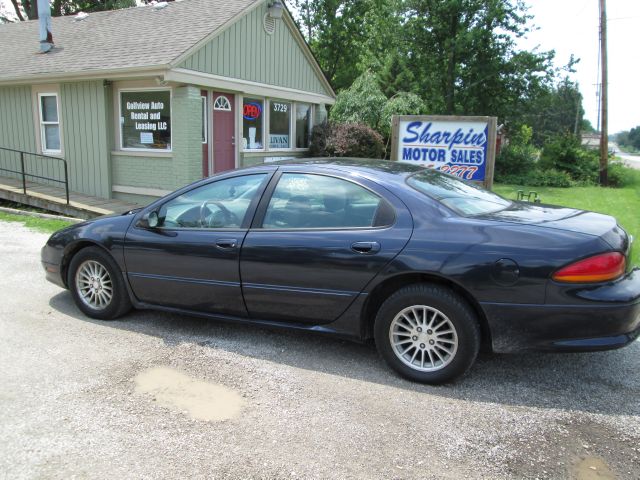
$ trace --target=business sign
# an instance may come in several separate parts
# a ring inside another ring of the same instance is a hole
[[[251,121],[255,120],[259,118],[262,112],[262,107],[260,103],[254,102],[249,102],[244,104],[243,109],[243,115],[244,119]]]
[[[419,116],[394,116],[392,120],[392,151],[391,159],[438,170],[468,180],[482,182],[487,187],[491,187],[493,182],[493,172],[495,159],[496,129],[496,117]]]
[[[120,104],[121,144],[122,148],[167,150],[171,150],[171,95],[170,90],[120,91]]]
[[[284,134],[269,134],[269,148],[275,148],[273,149],[282,148],[289,148],[289,135]]]

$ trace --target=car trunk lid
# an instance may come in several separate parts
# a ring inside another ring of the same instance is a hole
[[[599,237],[615,250],[621,251],[628,256],[630,252],[630,243],[629,238],[625,231],[617,225],[616,219],[611,216],[593,212],[565,207],[523,202],[513,202],[509,208],[479,217],[484,219],[503,222],[533,225],[591,235]]]

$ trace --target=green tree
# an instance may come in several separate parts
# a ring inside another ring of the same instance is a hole
[[[297,22],[325,74],[336,91],[349,87],[361,73],[359,62],[365,43],[364,19],[372,4],[371,0],[293,0]]]
[[[618,144],[623,147],[630,147],[636,150],[640,150],[640,125],[628,131],[624,131],[619,133],[615,135],[615,139]]]
[[[533,127],[534,143],[538,146],[542,146],[551,138],[561,135],[573,135],[577,137],[581,133],[582,121],[584,114],[582,103],[583,98],[576,83],[565,78],[556,85],[540,93],[529,102],[527,112],[524,116],[524,121]]]
[[[381,111],[378,130],[385,138],[389,139],[391,135],[391,123],[393,115],[411,115],[424,114],[428,113],[425,105],[422,99],[414,93],[406,92],[398,92],[388,100],[384,104]]]
[[[378,83],[376,76],[370,72],[366,72],[358,77],[349,88],[342,91],[337,95],[336,101],[330,112],[330,117],[332,121],[339,123],[362,123],[374,129],[378,129],[381,121],[382,110],[387,100]]]
[[[136,0],[51,0],[51,15],[55,16],[72,15],[82,11],[87,13],[101,11],[132,7],[136,6]],[[37,0],[11,0],[11,4],[13,8],[13,12],[18,20],[22,21],[34,19],[38,18]]]
[[[414,94],[421,98],[423,110],[436,114],[485,115],[497,116],[512,131],[517,131],[523,124],[533,127],[533,143],[541,147],[549,137],[567,132],[574,134],[581,132],[583,114],[581,97],[577,85],[566,78],[558,82],[559,72],[553,66],[554,52],[518,50],[517,39],[529,33],[532,19],[521,0],[294,0],[297,20],[319,62],[338,93],[346,90],[364,74],[371,72],[377,77],[381,93],[389,99],[402,92]],[[356,120],[375,126],[375,121],[362,119],[376,113],[357,111],[367,102],[361,97],[362,102],[348,107],[340,101],[335,114],[341,121]],[[565,70],[571,72],[576,61],[572,58]],[[375,104],[379,105],[382,99],[376,91]]]
[[[126,8],[135,7],[136,3],[135,0],[52,0],[52,16],[73,15],[81,11],[87,13],[112,10]]]
[[[636,149],[640,149],[640,126],[633,128],[629,131],[629,143]]]
[[[418,91],[415,76],[409,62],[408,57],[398,52],[396,54],[388,55],[378,74],[379,82],[384,94],[390,97],[400,92],[414,92]]]
[[[583,117],[581,121],[580,127],[580,131],[584,133],[596,133],[596,130],[589,120]]]
[[[551,65],[552,53],[523,52],[516,49],[516,38],[529,32],[528,23],[530,19],[522,2],[518,0],[406,0],[404,16],[406,20],[405,33],[412,42],[415,58],[413,62],[415,75],[430,111],[446,114],[480,114],[504,117],[516,111],[519,103],[535,94],[535,89],[540,88],[552,74]]]

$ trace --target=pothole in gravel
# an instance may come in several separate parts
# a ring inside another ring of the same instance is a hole
[[[237,392],[222,385],[207,382],[191,377],[180,371],[167,367],[156,367],[140,372],[134,379],[136,393],[149,395],[161,406],[182,412],[193,419],[205,421],[218,422],[237,418],[245,405],[245,400]]]
[[[587,456],[581,459],[573,466],[573,478],[576,480],[613,480],[617,478],[604,460],[595,456]]]

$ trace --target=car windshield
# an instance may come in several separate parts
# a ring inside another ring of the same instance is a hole
[[[447,207],[462,215],[468,216],[492,213],[509,208],[511,202],[481,187],[463,181],[455,177],[432,170],[427,169],[412,175],[407,179],[407,183],[416,190],[438,201]]]

